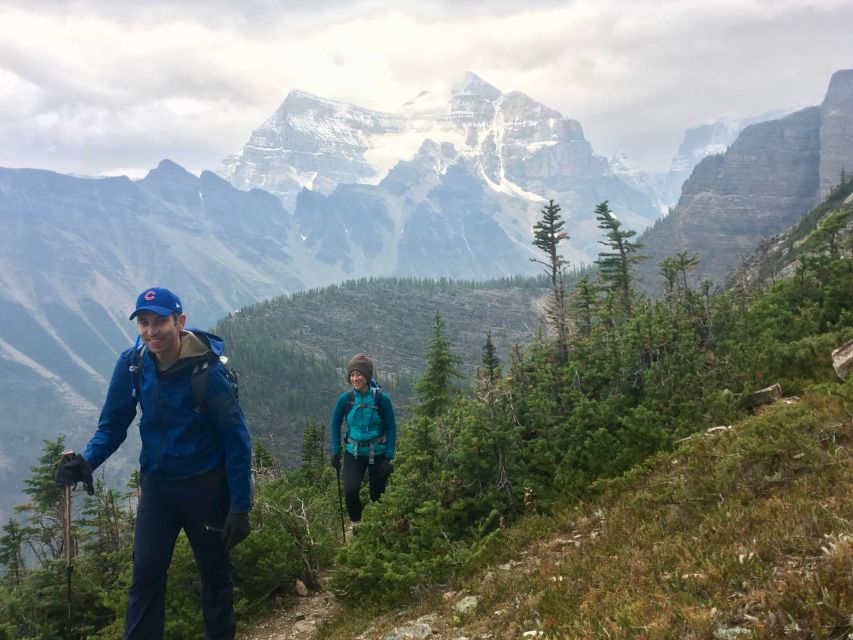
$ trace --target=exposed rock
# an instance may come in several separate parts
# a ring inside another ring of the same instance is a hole
[[[724,431],[731,429],[731,425],[721,425],[712,427],[705,430],[705,434],[712,434]]]
[[[479,603],[479,598],[476,596],[467,596],[455,604],[454,608],[458,613],[463,615],[473,611],[476,609]]]
[[[295,637],[301,637],[313,634],[316,628],[316,622],[313,620],[301,620],[294,623],[292,630],[293,633],[298,635]]]
[[[745,407],[752,408],[759,406],[772,403],[782,398],[782,390],[780,384],[773,384],[773,385],[755,392],[746,397],[744,401]]]
[[[391,631],[382,636],[382,640],[422,640],[433,635],[433,631],[430,625],[436,619],[433,614],[428,616],[424,616],[411,623],[401,627],[396,627]]]
[[[301,579],[297,579],[294,586],[295,592],[301,597],[306,597],[309,595],[309,591],[307,587]]]
[[[842,380],[846,378],[853,369],[853,339],[846,343],[832,352],[833,366],[837,374]]]
[[[714,636],[715,640],[735,640],[752,634],[749,628],[744,626],[733,626],[731,627],[720,627],[714,630]]]

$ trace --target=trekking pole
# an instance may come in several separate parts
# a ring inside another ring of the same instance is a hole
[[[65,500],[65,534],[66,568],[67,614],[66,622],[67,636],[70,640],[71,636],[71,614],[72,610],[71,585],[73,568],[72,559],[72,551],[71,546],[72,542],[71,531],[71,486],[67,484],[64,488]]]
[[[344,516],[343,501],[342,496],[340,474],[340,469],[336,467],[337,484],[339,499],[339,505],[341,520],[341,526],[343,542],[346,543]]]

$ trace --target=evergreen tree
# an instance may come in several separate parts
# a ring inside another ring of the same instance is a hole
[[[571,306],[575,316],[579,331],[584,336],[589,336],[592,330],[593,322],[593,317],[598,295],[598,288],[595,283],[591,282],[588,275],[584,275],[577,283],[574,290],[571,302]]]
[[[64,535],[65,515],[63,492],[56,485],[54,481],[56,466],[64,449],[64,438],[60,436],[56,441],[44,440],[43,452],[31,470],[32,475],[25,481],[25,493],[31,497],[30,502],[16,506],[16,510],[28,514],[28,525],[23,528],[23,540],[39,560],[43,566],[47,566],[49,560],[61,558],[65,553],[65,539]]]
[[[548,204],[541,211],[541,219],[533,226],[534,236],[533,245],[547,255],[545,259],[530,258],[534,262],[543,265],[550,279],[552,295],[547,311],[548,318],[556,333],[558,349],[558,353],[562,362],[567,358],[568,346],[568,329],[566,315],[566,298],[564,278],[565,267],[569,263],[559,254],[559,242],[569,238],[568,234],[563,230],[564,222],[560,214],[560,206],[550,199]]]
[[[599,253],[599,259],[595,261],[599,268],[602,280],[605,286],[620,302],[621,308],[629,319],[632,315],[634,293],[633,286],[633,268],[636,263],[647,257],[636,254],[644,245],[629,240],[637,234],[632,230],[625,231],[620,228],[622,224],[613,214],[609,208],[608,202],[604,201],[597,206],[595,210],[596,218],[599,222],[599,228],[605,231],[607,240],[598,242],[611,250]]]
[[[842,210],[837,210],[827,214],[823,219],[819,221],[815,230],[809,239],[809,246],[818,252],[824,252],[830,261],[840,258],[844,239],[849,240],[847,228],[851,216],[849,212]]]
[[[497,356],[491,335],[491,328],[487,332],[486,339],[483,348],[483,359],[482,357],[483,372],[485,379],[491,382],[495,382],[501,375],[501,362]]]
[[[5,569],[4,580],[12,585],[19,585],[24,577],[26,569],[22,553],[23,533],[20,524],[11,517],[3,528],[3,535],[0,539],[0,563]]]
[[[326,435],[325,425],[318,421],[312,421],[307,424],[303,435],[301,453],[301,464],[299,471],[307,481],[309,485],[318,485],[324,481],[324,477],[329,468],[325,451]]]
[[[307,424],[303,435],[301,455],[301,460],[303,464],[312,465],[323,465],[326,463],[325,450],[325,426],[322,422],[316,421],[312,421]]]
[[[85,548],[87,553],[103,554],[117,551],[124,545],[129,544],[132,538],[133,519],[121,504],[123,498],[117,491],[108,488],[100,477],[96,482],[94,495],[86,499],[82,512],[83,517],[80,522],[87,530]]]
[[[674,294],[677,292],[683,292],[689,289],[687,278],[687,273],[700,262],[697,253],[689,257],[686,251],[677,253],[675,256],[670,256],[661,261],[659,269],[665,280],[667,294]]]
[[[452,384],[454,379],[460,378],[459,368],[462,362],[461,358],[451,352],[451,344],[448,338],[443,334],[444,322],[439,313],[435,312],[433,327],[433,334],[429,342],[426,357],[427,364],[425,372],[415,385],[417,400],[414,410],[418,415],[433,418],[447,410],[452,399],[458,391]]]

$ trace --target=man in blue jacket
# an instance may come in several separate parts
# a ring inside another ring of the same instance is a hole
[[[248,536],[251,501],[251,443],[245,420],[220,358],[225,344],[220,337],[197,330],[185,330],[186,319],[179,298],[167,289],[154,287],[140,293],[130,320],[135,318],[142,346],[126,350],[118,357],[96,431],[83,454],[63,455],[56,477],[59,484],[91,483],[93,472],[121,445],[135,416],[137,401],[141,408],[140,498],[136,516],[132,575],[125,620],[125,639],[151,640],[164,637],[166,577],[177,537],[183,528],[193,550],[202,580],[202,604],[205,640],[231,639],[235,637],[232,571],[228,550]]]

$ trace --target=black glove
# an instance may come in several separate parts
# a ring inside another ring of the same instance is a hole
[[[60,486],[75,486],[78,482],[82,482],[88,494],[93,496],[94,492],[92,470],[91,466],[88,462],[82,455],[75,453],[71,453],[62,455],[55,476],[55,483]]]
[[[225,542],[227,548],[231,549],[242,541],[248,536],[250,531],[249,512],[229,512],[225,520],[223,527],[222,538]]]
[[[383,458],[380,464],[380,469],[382,476],[386,478],[390,476],[394,469],[392,459],[387,458]]]
[[[330,456],[330,464],[335,470],[339,471],[341,467],[341,458],[340,454],[335,454]]]

